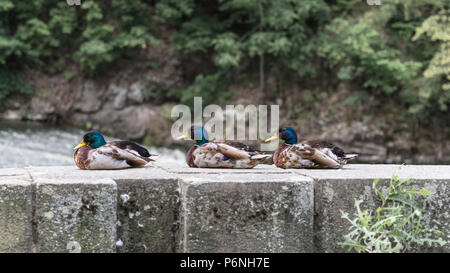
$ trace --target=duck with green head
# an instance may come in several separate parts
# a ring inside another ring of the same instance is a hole
[[[318,140],[308,140],[298,143],[297,135],[294,129],[288,126],[279,127],[278,135],[276,132],[272,137],[265,140],[265,142],[280,139],[284,141],[277,149],[274,153],[273,158],[274,163],[277,167],[284,168],[342,168],[348,161],[357,157],[357,154],[347,154],[339,147],[329,142]]]
[[[154,161],[150,157],[152,156],[147,149],[131,141],[116,141],[106,142],[102,134],[97,131],[92,131],[85,134],[81,143],[75,147],[74,160],[77,166],[81,169],[89,170],[98,169],[121,169],[133,167],[139,167],[144,166],[151,161]]]
[[[267,154],[263,154],[244,144],[239,142],[226,141],[224,142],[209,142],[206,130],[201,126],[194,125],[190,127],[189,131],[176,139],[185,139],[189,138],[195,141],[195,144],[187,151],[186,160],[189,167],[209,168],[252,168],[261,163],[272,155]]]

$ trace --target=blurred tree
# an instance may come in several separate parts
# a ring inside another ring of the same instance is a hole
[[[111,63],[124,58],[131,59],[139,54],[139,50],[160,43],[156,29],[172,33],[170,44],[182,57],[185,69],[183,74],[187,87],[174,90],[163,90],[163,99],[191,104],[193,95],[203,95],[205,103],[219,103],[233,95],[229,87],[230,83],[259,85],[261,92],[274,94],[283,88],[283,82],[306,84],[314,92],[327,92],[340,83],[347,83],[357,89],[358,95],[361,90],[374,94],[379,98],[380,104],[387,99],[394,101],[403,111],[426,122],[438,111],[448,116],[450,97],[449,0],[383,0],[381,6],[369,6],[365,1],[321,0],[172,0],[147,1],[139,0],[81,1],[81,6],[69,6],[65,1],[53,0],[18,1],[0,0],[0,73],[14,73],[25,68],[41,69],[48,73],[64,72],[68,64],[75,64],[87,76],[94,77],[108,68]],[[25,86],[19,77],[3,76],[13,88],[7,88],[9,94]],[[268,76],[280,82],[276,91],[266,89]]]
[[[315,61],[314,56],[318,41],[315,37],[319,29],[328,19],[329,7],[323,0],[282,0],[274,1],[256,0],[252,1],[244,0],[193,1],[189,0],[174,1],[170,0],[161,0],[156,6],[158,21],[169,25],[177,30],[174,39],[174,48],[188,55],[198,56],[208,62],[210,56],[215,68],[200,73],[229,75],[237,71],[250,73],[257,63],[260,89],[264,91],[266,65],[270,63],[270,73],[280,74],[287,69],[299,76],[315,76]],[[181,91],[189,92],[194,89],[186,89]],[[185,93],[181,98],[190,98]],[[207,89],[212,93],[219,90]],[[222,85],[220,90],[226,89]],[[197,78],[194,84],[199,83]]]
[[[101,70],[106,64],[125,56],[130,56],[133,51],[128,50],[134,48],[144,48],[159,41],[152,34],[152,20],[147,19],[153,7],[138,0],[95,1],[91,0],[82,1],[81,9],[76,6],[70,6],[64,1],[51,0],[21,1],[0,0],[0,51],[0,63],[10,65],[19,63],[40,64],[53,60],[47,68],[49,72],[62,70],[62,68],[51,66],[62,62],[69,61],[78,62],[88,74],[93,75]]]
[[[429,98],[437,95],[439,107],[439,109],[444,111],[448,110],[448,105],[450,101],[450,9],[442,9],[438,14],[433,15],[426,19],[416,33],[413,39],[415,41],[424,34],[440,44],[439,49],[435,54],[423,74],[425,79],[428,81],[428,86],[433,86],[433,82],[441,83],[441,91],[437,87],[434,91],[432,88],[423,88],[421,95],[425,98]],[[436,92],[439,94],[432,94]]]

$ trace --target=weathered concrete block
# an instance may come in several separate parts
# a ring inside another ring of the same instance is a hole
[[[90,171],[80,170],[74,166],[68,166],[49,169],[40,167],[31,168],[27,169],[34,177],[45,180],[49,179],[57,181],[68,179],[75,181],[94,181],[105,179],[117,183],[118,191],[115,197],[117,205],[117,218],[114,223],[117,228],[117,234],[114,246],[118,252],[174,252],[174,231],[178,212],[177,203],[177,178],[159,167],[151,166],[146,167],[120,170],[100,170]]]
[[[430,195],[426,197],[423,203],[424,213],[424,227],[435,229],[442,231],[445,235],[444,239],[448,243],[442,247],[432,247],[424,246],[417,250],[419,252],[443,252],[450,253],[450,179],[446,180],[432,180],[416,182],[412,182],[422,186],[430,192]]]
[[[37,252],[115,252],[116,222],[116,210],[117,190],[115,182],[109,179],[97,179],[93,180],[81,179],[73,180],[51,179],[36,179],[36,210]]]
[[[179,209],[178,182],[175,178],[170,179],[154,178],[152,179],[120,179],[116,180],[118,189],[117,210],[118,221],[117,224],[117,252],[174,252],[176,244],[175,241],[175,233],[178,227],[178,211]]]
[[[349,213],[353,219],[353,214],[356,210],[354,206],[354,199],[360,199],[364,200],[361,208],[370,210],[376,208],[379,204],[372,188],[373,179],[360,180],[356,179],[351,180],[331,179],[329,180],[318,180],[315,185],[315,206],[316,210],[315,227],[316,234],[315,239],[315,252],[347,252],[337,244],[344,241],[344,235],[349,232],[350,223],[346,220],[341,218],[341,210]],[[450,237],[450,217],[448,213],[450,208],[450,201],[448,187],[449,181],[445,181],[433,180],[429,181],[417,180],[412,180],[412,184],[419,188],[424,187],[432,193],[423,201],[424,213],[424,228],[433,228],[443,231],[446,235],[448,241]],[[449,244],[448,246],[430,248],[426,246],[413,250],[421,252],[450,252]],[[380,186],[387,185],[390,180],[382,178]]]
[[[182,207],[181,212],[180,247],[178,251],[183,252],[313,252],[313,181],[306,177],[298,175],[293,176],[249,174],[245,175],[219,174],[221,175],[199,175],[188,177],[182,177],[181,188]]]
[[[315,181],[315,220],[314,226],[315,232],[315,252],[347,252],[337,244],[344,241],[344,235],[348,233],[348,229],[350,225],[347,220],[341,218],[341,210],[349,213],[352,218],[355,211],[354,204],[354,199],[363,199],[364,201],[362,208],[366,209],[370,207],[375,207],[375,203],[372,192],[372,185],[373,179],[350,180],[336,179],[324,180],[320,179]]]
[[[20,179],[12,178],[17,176],[9,175],[4,175],[0,174],[0,253],[25,252],[30,252],[31,250],[32,239],[31,218],[31,185],[30,181]]]

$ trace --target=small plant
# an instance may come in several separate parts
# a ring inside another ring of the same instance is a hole
[[[342,218],[346,219],[351,223],[350,232],[344,236],[345,241],[338,244],[350,251],[376,253],[394,253],[405,252],[409,250],[415,245],[423,246],[426,242],[431,246],[436,243],[443,247],[446,243],[442,238],[434,239],[433,235],[442,236],[443,232],[432,229],[425,229],[422,227],[423,213],[423,208],[414,200],[419,196],[425,197],[430,193],[424,188],[418,190],[413,186],[409,186],[412,182],[408,179],[399,179],[398,176],[393,176],[389,183],[389,188],[383,190],[378,185],[379,179],[375,180],[373,184],[373,189],[376,195],[381,200],[381,205],[373,211],[366,210],[362,210],[360,206],[363,201],[355,199],[356,219],[350,219],[348,213],[341,211]]]

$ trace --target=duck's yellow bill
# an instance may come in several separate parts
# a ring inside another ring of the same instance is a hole
[[[185,139],[190,137],[187,131],[185,134],[176,138],[178,140]]]
[[[74,148],[74,150],[77,150],[82,147],[86,145],[86,142],[85,144],[84,139],[79,145]]]
[[[265,140],[265,142],[270,142],[270,141],[278,139],[278,136],[276,132],[273,136]]]

